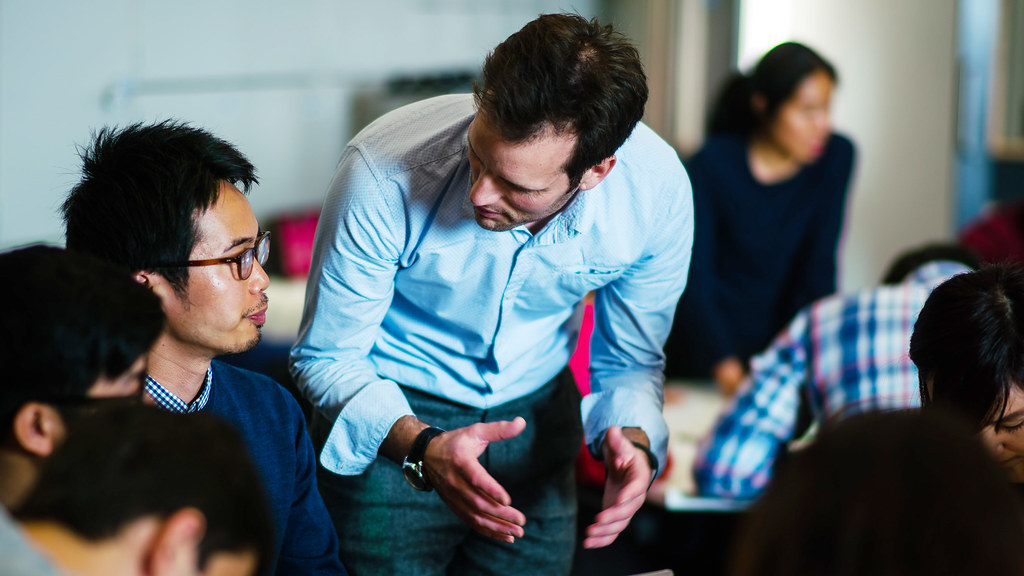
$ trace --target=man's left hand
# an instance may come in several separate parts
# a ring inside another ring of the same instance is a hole
[[[634,440],[648,445],[647,437],[641,430],[634,428],[627,429],[629,433],[637,438],[627,437],[626,433],[618,427],[610,427],[606,432],[603,445],[604,459],[607,471],[603,500],[603,510],[595,517],[595,521],[587,529],[583,544],[584,548],[598,548],[610,545],[628,525],[633,516],[643,503],[651,480],[652,471],[646,454],[631,443]]]

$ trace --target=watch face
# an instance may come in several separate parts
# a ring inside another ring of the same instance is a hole
[[[402,473],[411,486],[420,491],[431,491],[432,487],[423,474],[425,453],[428,445],[433,438],[445,432],[439,428],[429,427],[419,432],[408,454],[404,459],[402,465]]]
[[[414,488],[421,491],[430,491],[431,487],[427,483],[422,473],[422,462],[412,462],[404,461],[402,467],[402,472],[407,482]]]

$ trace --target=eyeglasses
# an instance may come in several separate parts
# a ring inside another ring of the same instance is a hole
[[[184,267],[194,267],[224,264],[236,264],[239,280],[247,280],[252,273],[254,260],[262,266],[266,264],[269,255],[270,245],[269,240],[271,231],[265,231],[259,234],[253,247],[247,249],[235,257],[198,260],[193,260],[177,263],[160,265],[155,267],[161,268]]]

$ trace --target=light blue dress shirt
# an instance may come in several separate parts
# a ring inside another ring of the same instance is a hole
[[[4,508],[0,505],[0,560],[0,574],[7,576],[60,576],[65,573],[59,571],[51,561],[41,552],[34,545],[21,531],[20,527]]]
[[[397,383],[476,408],[496,406],[535,392],[566,366],[576,342],[585,294],[594,291],[595,329],[591,344],[592,392],[582,404],[586,440],[595,449],[609,426],[639,426],[646,432],[662,465],[667,453],[667,428],[662,417],[664,345],[688,271],[693,233],[692,197],[688,177],[674,150],[642,123],[616,153],[617,163],[600,185],[583,192],[534,236],[523,226],[502,233],[485,230],[475,222],[470,201],[466,133],[476,111],[470,94],[431,98],[385,115],[358,134],[344,151],[325,201],[318,226],[299,338],[291,353],[292,371],[304,393],[333,425],[320,459],[325,468],[340,474],[359,474],[373,461],[383,440],[397,419],[413,413]]]

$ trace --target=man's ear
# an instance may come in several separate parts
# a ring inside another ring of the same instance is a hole
[[[184,574],[198,574],[199,546],[205,534],[206,527],[205,516],[196,508],[182,508],[161,521],[142,556],[143,565],[140,573],[150,576],[174,576]]]
[[[584,174],[580,182],[580,191],[592,189],[604,179],[610,172],[616,163],[616,157],[613,155],[604,159],[603,161],[587,170]]]
[[[162,274],[143,270],[140,270],[133,273],[133,278],[136,282],[152,291],[158,297],[164,305],[166,313],[166,306],[169,298],[175,298],[177,294],[172,286]]]
[[[40,402],[27,402],[16,412],[12,424],[12,434],[18,445],[25,451],[41,458],[48,457],[64,439],[66,430],[63,419],[54,407]]]

